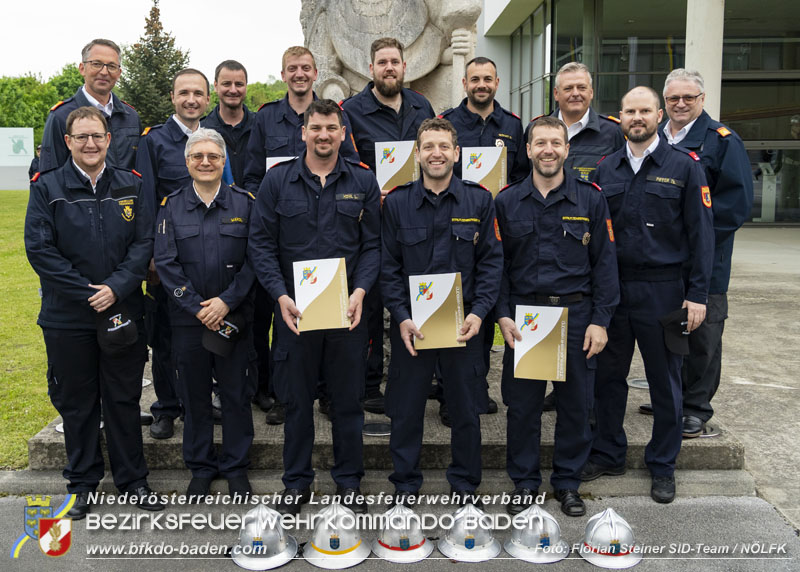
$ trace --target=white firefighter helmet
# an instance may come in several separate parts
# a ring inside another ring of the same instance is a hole
[[[614,569],[622,569],[632,567],[641,561],[642,555],[636,548],[633,531],[627,522],[610,507],[604,511],[591,517],[586,526],[583,543],[579,552],[582,557],[596,566]]]
[[[304,546],[304,556],[309,563],[315,566],[327,569],[342,569],[357,565],[367,558],[371,551],[369,543],[363,540],[357,527],[356,517],[354,512],[338,503],[333,503],[323,509],[316,515],[315,528],[311,540]]]
[[[567,557],[570,551],[568,543],[562,539],[560,527],[552,515],[535,504],[513,517],[515,523],[525,524],[520,527],[515,526],[510,539],[505,542],[504,547],[507,553],[514,557],[528,562],[544,564],[557,562]]]
[[[246,513],[242,522],[238,543],[232,549],[232,558],[237,565],[248,570],[263,571],[281,566],[296,556],[298,546],[296,539],[287,533],[282,524],[280,513],[264,505],[260,504]]]
[[[453,517],[454,519],[453,525],[445,534],[438,544],[439,551],[450,559],[465,562],[482,562],[496,557],[501,552],[501,545],[494,537],[491,529],[482,527],[478,521],[486,513],[469,503],[457,510]],[[468,529],[467,524],[475,524],[479,525]]]
[[[434,549],[433,543],[425,537],[420,528],[420,523],[416,513],[402,504],[398,504],[382,515],[386,520],[386,526],[372,542],[372,551],[380,557],[388,561],[398,563],[410,563],[420,561],[428,557]]]

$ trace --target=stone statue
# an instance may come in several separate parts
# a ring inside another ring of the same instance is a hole
[[[393,37],[404,43],[404,59],[407,63],[405,77],[406,85],[424,94],[437,112],[459,104],[463,96],[461,80],[465,63],[473,56],[475,43],[475,24],[481,11],[481,0],[302,0],[301,19],[306,45],[314,54],[319,72],[315,88],[317,96],[338,101],[361,90],[371,78],[369,72],[371,42],[382,37]]]

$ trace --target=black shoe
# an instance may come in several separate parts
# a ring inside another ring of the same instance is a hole
[[[442,424],[447,427],[452,428],[452,423],[451,419],[449,415],[447,404],[444,402],[440,402],[439,411],[439,416]]]
[[[392,508],[398,505],[402,505],[413,510],[418,503],[418,493],[414,492],[398,490],[396,489],[389,507]]]
[[[66,515],[69,518],[73,520],[79,520],[84,519],[89,512],[91,512],[91,505],[88,501],[89,491],[83,491],[75,493],[76,497],[73,505]]]
[[[330,421],[331,419],[330,406],[330,402],[327,398],[321,397],[319,399],[319,411]]]
[[[694,416],[683,416],[682,434],[683,438],[687,439],[699,437],[703,432],[705,424],[702,420]]]
[[[137,502],[135,503],[138,508],[149,511],[159,511],[164,510],[165,506],[159,500],[160,495],[152,490],[148,485],[142,485],[129,493],[137,498]]]
[[[618,476],[625,474],[626,470],[626,466],[613,467],[600,465],[588,460],[582,471],[580,477],[583,482],[594,480],[603,475]]]
[[[247,475],[240,475],[242,476],[230,477],[228,478],[229,494],[232,498],[238,494],[241,498],[240,503],[243,503],[247,501],[252,493],[252,488]]]
[[[358,514],[366,514],[368,510],[365,498],[358,487],[354,488],[349,488],[337,486],[336,494],[340,497],[342,505],[348,508]]]
[[[266,423],[270,425],[281,425],[285,423],[285,407],[281,402],[275,401],[272,407],[266,414]]]
[[[518,488],[510,493],[511,500],[506,506],[506,511],[511,515],[515,515],[530,507],[535,501],[535,499],[539,491],[527,488]]]
[[[547,412],[548,411],[556,411],[556,395],[554,390],[547,395],[545,397],[543,401],[543,411]]]
[[[264,412],[267,412],[271,409],[275,402],[275,400],[265,393],[257,392],[252,401]]]
[[[153,416],[149,413],[143,412],[145,411],[140,411],[140,425],[145,426],[153,425],[152,424],[154,420]]]
[[[222,409],[214,407],[212,407],[212,414],[213,424],[216,425],[222,425]]]
[[[382,414],[385,412],[385,399],[383,394],[379,390],[368,395],[363,402],[364,410],[371,413]]]
[[[497,403],[494,399],[490,398],[488,398],[488,405],[486,413],[489,414],[496,414],[498,411],[498,407]]]
[[[561,504],[561,509],[564,514],[573,517],[583,516],[586,511],[586,507],[577,490],[571,489],[560,489],[555,491],[554,496]]]
[[[174,433],[174,419],[164,415],[159,415],[149,428],[150,436],[154,439],[167,439],[172,437]]]
[[[276,506],[276,509],[279,513],[284,514],[296,515],[300,513],[302,505],[308,503],[311,499],[311,492],[309,487],[304,489],[286,489],[281,493],[280,498],[281,499]]]
[[[203,497],[209,494],[210,486],[214,478],[204,477],[192,477],[186,491],[187,498],[193,496],[196,498],[186,502],[197,503],[203,502],[199,497]]]
[[[651,497],[655,501],[659,503],[670,503],[674,500],[676,493],[675,481],[674,476],[652,476]]]
[[[651,403],[647,403],[639,406],[639,413],[646,415],[653,415],[653,408]]]
[[[452,488],[451,489],[452,504],[458,504],[459,507],[463,507],[467,504],[472,504],[477,508],[482,509],[484,506],[480,496],[473,490],[463,490],[459,491]]]

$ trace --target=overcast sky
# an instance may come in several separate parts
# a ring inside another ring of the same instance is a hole
[[[161,20],[164,27],[176,40],[176,47],[189,51],[190,65],[199,69],[213,79],[213,72],[219,61],[235,58],[247,68],[250,81],[265,81],[270,74],[279,79],[282,52],[291,45],[303,45],[303,35],[299,20],[301,0],[272,0],[261,2],[238,0],[213,1],[209,0],[160,0]],[[0,35],[0,76],[16,76],[31,72],[38,74],[45,80],[57,73],[66,63],[79,63],[81,48],[90,40],[97,37],[106,37],[120,44],[134,44],[143,33],[145,21],[152,5],[152,0],[101,1],[97,0],[79,0],[72,2],[49,0],[35,0],[26,2],[4,2],[3,17],[5,24]]]

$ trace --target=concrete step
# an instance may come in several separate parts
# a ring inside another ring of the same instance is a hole
[[[718,427],[723,432],[719,437],[685,440],[676,465],[681,470],[736,470],[744,468],[744,446],[723,427]],[[490,394],[500,405],[499,414],[482,416],[482,461],[484,469],[504,469],[506,461],[506,432],[505,409],[500,396],[498,373],[496,380],[490,374]],[[270,426],[265,424],[265,414],[254,406],[253,413],[255,436],[250,455],[252,469],[277,470],[282,469],[283,426]],[[649,439],[652,428],[652,417],[638,414],[638,405],[650,400],[646,391],[631,388],[625,424],[629,445],[626,467],[633,469],[644,469],[644,449]],[[423,469],[445,469],[450,462],[450,430],[441,423],[438,416],[438,402],[428,401],[426,410],[425,433],[420,464]],[[29,468],[36,470],[61,470],[66,463],[63,435],[56,432],[57,418],[29,440]],[[143,427],[144,452],[150,470],[184,469],[181,451],[183,424],[178,420],[175,425],[175,436],[165,440],[155,440],[150,437],[148,427]],[[315,407],[315,442],[312,464],[322,470],[327,470],[333,463],[331,424]],[[391,461],[388,446],[389,438],[364,436],[364,460],[366,469],[391,470]],[[542,468],[552,468],[553,435],[556,415],[553,411],[542,414]],[[146,411],[155,398],[151,385],[143,391],[142,406]],[[366,413],[366,422],[389,421],[385,416]],[[215,427],[215,443],[221,444],[221,426]]]
[[[756,495],[756,489],[752,476],[745,470],[678,470],[675,475],[678,497],[724,496],[737,497]],[[59,495],[65,492],[66,483],[59,470],[0,471],[0,494],[14,495],[41,494]],[[581,485],[580,492],[584,497],[596,499],[609,497],[650,496],[650,473],[645,469],[630,469],[625,475],[617,477],[603,477]],[[191,476],[190,471],[185,470],[151,470],[147,480],[152,489],[158,492],[184,494]],[[249,476],[255,495],[271,495],[284,489],[280,470],[250,470]],[[514,487],[503,469],[489,469],[484,471],[478,493],[488,495],[497,495],[510,492]],[[368,495],[391,494],[394,489],[388,479],[388,471],[368,470],[361,486],[362,492]],[[446,480],[444,470],[426,469],[421,493],[435,495],[450,493],[450,486]],[[336,487],[327,471],[319,470],[312,488],[317,496],[334,494]],[[109,472],[98,486],[98,492],[117,493]],[[212,482],[211,493],[228,494],[227,483],[223,478]],[[552,492],[549,482],[550,471],[543,471],[543,485],[540,492]]]

